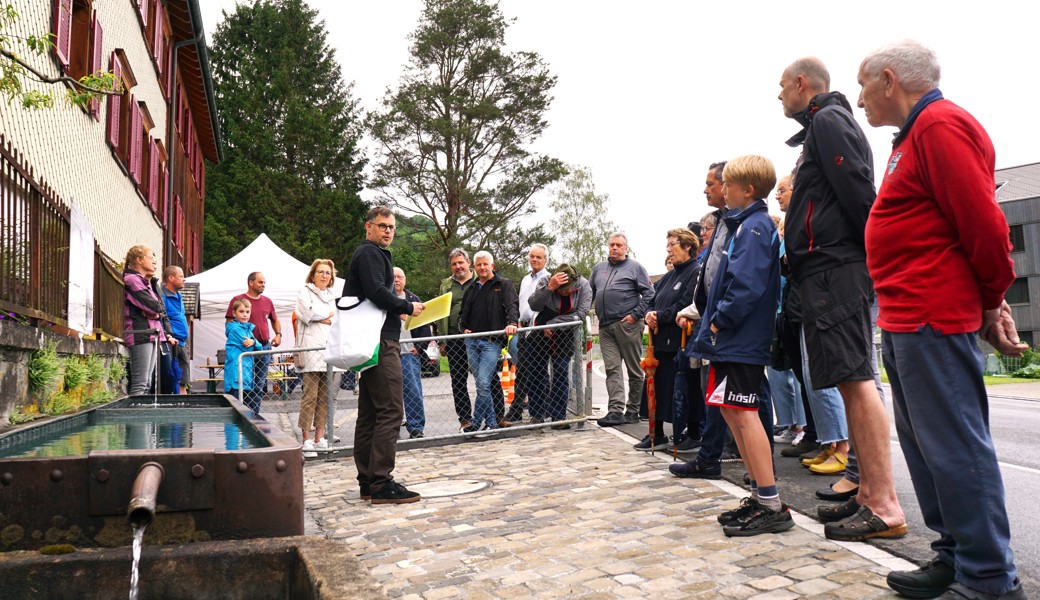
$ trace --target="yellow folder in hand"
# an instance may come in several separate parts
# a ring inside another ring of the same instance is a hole
[[[404,329],[409,330],[440,320],[450,315],[452,293],[449,292],[425,302],[425,310],[418,316],[408,316],[405,322]]]

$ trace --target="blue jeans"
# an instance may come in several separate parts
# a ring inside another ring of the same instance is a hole
[[[1003,484],[989,427],[988,400],[983,378],[983,359],[973,333],[940,335],[928,325],[916,333],[883,332],[883,359],[892,389],[896,429],[926,526],[941,536],[932,545],[942,562],[955,568],[957,581],[973,589],[992,594],[1003,594],[1011,589],[1017,573],[1013,560]]]
[[[260,414],[261,403],[266,393],[267,385],[267,377],[272,355],[268,354],[253,356],[253,381],[252,390],[244,390],[243,400],[246,405],[258,415]],[[270,350],[272,346],[268,343],[259,348],[255,344],[253,348],[248,349],[249,351]]]
[[[814,389],[810,375],[809,363],[804,331],[804,326],[799,333],[801,349],[803,379],[816,428],[817,438],[820,444],[827,444],[849,439],[844,402],[840,393],[836,387],[830,387],[819,389]]]
[[[409,432],[416,431],[423,431],[426,422],[424,408],[420,356],[409,352],[402,352],[401,357],[403,380],[403,397],[406,427]]]
[[[478,338],[465,338],[470,371],[476,379],[476,397],[471,425],[479,428],[485,424],[488,429],[497,428],[497,419],[493,404],[491,386],[497,383],[496,372],[497,363],[502,347],[501,341],[494,341]]]
[[[770,387],[776,419],[776,425],[785,426],[795,425],[801,427],[806,424],[804,410],[801,400],[801,387],[792,370],[779,371],[767,366],[767,377]]]

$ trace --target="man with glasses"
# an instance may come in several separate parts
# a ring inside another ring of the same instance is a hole
[[[366,236],[352,256],[342,295],[366,299],[387,313],[381,330],[378,360],[376,365],[366,370],[360,382],[359,403],[354,445],[354,460],[357,467],[361,499],[370,499],[373,504],[396,504],[420,501],[420,495],[395,482],[391,474],[395,465],[397,440],[403,416],[403,377],[400,351],[401,315],[419,316],[424,309],[424,304],[399,298],[393,293],[394,276],[391,252],[387,249],[393,240],[395,232],[395,218],[391,210],[383,206],[374,206],[368,213],[365,225]]]

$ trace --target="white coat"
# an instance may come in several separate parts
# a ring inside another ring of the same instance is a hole
[[[320,291],[313,283],[309,283],[299,293],[295,309],[297,320],[297,326],[296,347],[326,347],[331,326],[320,321],[334,313],[336,296],[329,287]],[[297,372],[325,372],[327,368],[323,351],[304,352],[304,368],[297,368]],[[311,320],[316,316],[321,318],[317,320]]]

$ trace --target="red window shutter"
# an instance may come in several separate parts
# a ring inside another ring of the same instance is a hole
[[[153,138],[150,142],[149,184],[148,188],[149,202],[153,212],[159,217],[160,205],[159,199],[161,191],[159,185],[161,179],[159,155],[157,146]]]
[[[103,29],[98,18],[97,11],[94,11],[93,16],[92,45],[92,58],[90,68],[90,74],[96,73],[102,69]],[[100,99],[91,100],[90,112],[96,119],[100,116]]]
[[[142,22],[143,26],[146,28],[148,24],[148,18],[149,0],[134,0],[137,6]]]
[[[173,215],[174,221],[172,230],[175,247],[180,251],[182,251],[183,246],[181,238],[182,222],[182,213],[180,203],[180,198],[175,196],[174,198]]]
[[[131,95],[130,102],[131,111],[130,126],[128,132],[128,146],[129,168],[132,179],[140,186],[141,180],[141,146],[143,125],[140,110],[135,98]]]
[[[161,0],[155,0],[155,4],[153,8],[154,19],[152,41],[152,55],[157,63],[160,76],[163,72],[162,61],[163,52],[162,47],[164,39],[164,12],[161,4]]]
[[[169,196],[169,174],[167,166],[164,165],[162,171],[162,177],[163,183],[160,201],[160,220],[164,228],[168,226],[167,200]]]
[[[118,150],[120,136],[121,96],[112,95],[108,97],[108,144]],[[111,66],[117,81],[120,81],[121,73],[121,67],[114,51],[113,53]]]
[[[196,273],[199,272],[201,265],[201,257],[200,246],[196,232],[192,232],[191,239],[193,250],[193,269]]]
[[[54,0],[54,22],[55,44],[55,53],[64,68],[68,67],[70,63],[72,23],[73,0]]]

